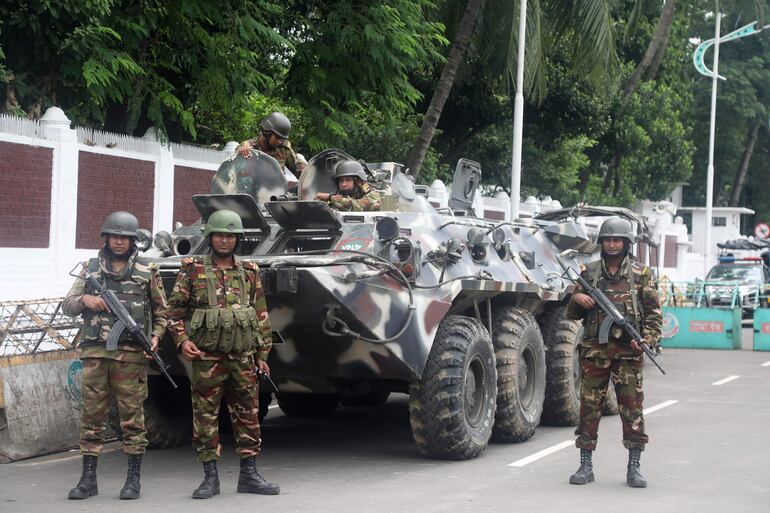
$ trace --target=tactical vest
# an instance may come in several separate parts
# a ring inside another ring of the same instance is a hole
[[[241,292],[239,302],[240,308],[226,307],[219,307],[216,293],[217,283],[213,268],[211,256],[207,255],[202,260],[204,265],[207,290],[207,308],[195,308],[189,323],[188,332],[191,340],[202,350],[208,352],[235,353],[248,353],[256,350],[255,335],[258,331],[259,325],[255,309],[248,302],[250,284],[247,279],[242,265],[238,265],[238,278]],[[200,280],[197,275],[194,280]]]
[[[632,261],[628,262],[626,276],[612,283],[604,276],[601,259],[589,265],[587,269],[588,280],[592,287],[597,288],[602,291],[622,315],[633,322],[636,328],[641,333],[643,314],[640,308],[639,293],[639,285],[634,278],[634,268],[640,265]],[[606,316],[598,306],[587,312],[585,323],[585,338],[596,339],[599,335],[599,329]],[[621,328],[613,326],[610,332],[610,339],[622,339],[627,337]]]
[[[114,291],[138,325],[143,326],[144,332],[148,331],[150,318],[149,305],[147,300],[151,274],[145,259],[137,258],[127,271],[122,281],[117,281],[114,276],[103,272],[98,258],[92,258],[87,262],[87,267],[90,273],[94,275],[99,282],[105,285],[107,289]],[[106,342],[106,336],[117,321],[115,315],[108,311],[97,312],[87,309],[83,312],[82,345],[89,345]],[[128,330],[124,330],[118,342],[119,344],[134,343],[130,336]],[[93,295],[97,292],[87,283],[84,293]],[[138,269],[136,264],[141,264]]]

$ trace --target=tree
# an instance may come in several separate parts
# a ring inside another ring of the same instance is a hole
[[[567,36],[573,44],[571,63],[587,75],[595,78],[611,76],[616,60],[611,14],[611,2],[607,0],[581,0],[573,2],[565,2],[561,0],[543,0],[529,3],[527,15],[527,53],[525,59],[525,92],[533,94],[533,100],[541,100],[545,95],[545,61],[550,52]],[[419,175],[423,157],[429,146],[467,46],[473,36],[477,39],[488,64],[500,68],[514,83],[515,57],[517,32],[518,2],[468,0],[454,36],[454,41],[422,124],[420,133],[412,148],[407,164],[415,178]],[[481,29],[476,31],[477,19]]]

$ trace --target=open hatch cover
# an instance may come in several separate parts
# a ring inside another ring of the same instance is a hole
[[[319,201],[278,201],[265,203],[266,208],[276,222],[283,228],[288,230],[313,229],[338,230],[341,226],[341,224],[330,207],[326,203]]]
[[[265,231],[269,229],[268,223],[260,211],[255,199],[250,194],[203,194],[193,196],[192,201],[206,223],[210,215],[218,210],[225,209],[231,210],[237,213],[241,218],[245,230],[256,231]]]

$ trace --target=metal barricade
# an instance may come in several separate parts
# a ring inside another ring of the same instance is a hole
[[[754,311],[753,322],[753,350],[758,351],[770,351],[770,295],[764,294],[760,296],[759,305],[761,306]]]
[[[659,289],[663,313],[662,347],[712,349],[741,349],[741,339],[742,303],[745,299],[740,296],[738,283],[712,282],[669,282]]]

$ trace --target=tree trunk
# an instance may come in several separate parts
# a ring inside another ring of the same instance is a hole
[[[407,166],[416,181],[445,104],[451,90],[458,69],[471,36],[475,29],[481,6],[482,0],[468,0],[464,14],[459,26],[445,65],[443,69],[421,127],[420,133],[411,150],[407,160]]]
[[[748,170],[749,164],[752,157],[760,126],[760,122],[755,121],[748,133],[746,142],[740,166],[732,186],[729,202],[729,206],[733,207],[737,207]]]
[[[628,80],[621,99],[621,110],[625,107],[628,101],[638,88],[643,74],[649,69],[651,69],[651,76],[653,79],[664,55],[668,44],[674,13],[676,0],[667,0],[662,8],[661,14],[657,24],[655,32],[649,44],[641,61]]]

